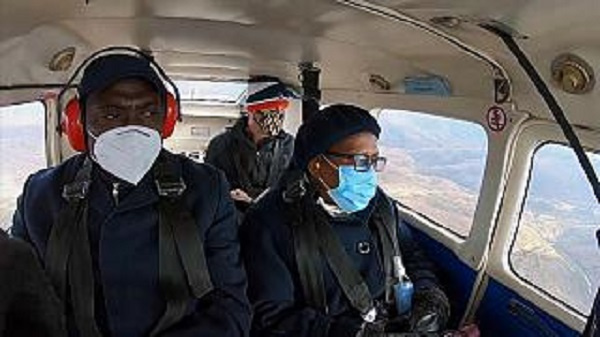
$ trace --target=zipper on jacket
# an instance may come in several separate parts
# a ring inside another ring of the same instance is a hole
[[[119,202],[119,183],[117,182],[118,183],[113,183],[112,195],[115,203],[115,206],[118,206]]]

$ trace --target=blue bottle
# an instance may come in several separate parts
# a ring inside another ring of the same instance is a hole
[[[393,262],[395,275],[398,281],[393,287],[395,298],[395,302],[398,315],[403,315],[409,313],[412,307],[412,300],[414,291],[414,287],[412,282],[406,273],[405,269],[403,265],[402,260],[400,256],[393,256]]]

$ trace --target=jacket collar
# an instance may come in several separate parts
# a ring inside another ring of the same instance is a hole
[[[119,212],[123,212],[142,207],[156,203],[159,199],[151,169],[136,186],[119,180],[113,177],[94,163],[92,174],[92,185],[89,198],[89,207],[93,208],[101,212],[106,212],[110,211]],[[113,193],[114,183],[119,183],[118,192],[118,203],[116,203]]]
[[[327,205],[323,199],[319,196],[316,202],[319,208],[321,208],[327,215],[330,220],[334,222],[352,222],[356,221],[364,224],[368,222],[371,218],[375,210],[378,200],[381,196],[381,192],[378,189],[375,195],[371,200],[366,208],[360,211],[352,213],[345,212],[338,207],[334,205]]]

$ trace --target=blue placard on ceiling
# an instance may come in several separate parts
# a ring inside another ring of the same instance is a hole
[[[441,96],[445,97],[451,95],[451,89],[448,81],[444,78],[440,76],[432,75],[428,75],[426,76],[413,76],[405,77],[404,80],[405,93],[415,95],[424,95]]]

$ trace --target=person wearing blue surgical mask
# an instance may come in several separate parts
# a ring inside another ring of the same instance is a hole
[[[342,336],[391,336],[395,333],[415,332],[436,334],[443,331],[449,316],[449,304],[431,263],[411,237],[410,230],[399,217],[394,203],[377,185],[377,173],[385,169],[387,161],[377,146],[380,129],[377,122],[366,110],[350,105],[332,105],[317,113],[298,130],[291,165],[276,187],[248,211],[241,229],[242,250],[249,282],[248,295],[254,310],[252,333],[257,336]]]
[[[382,171],[386,163],[386,158],[379,155],[376,143],[377,139],[372,133],[362,132],[348,137],[330,148],[327,152],[316,157],[309,163],[309,171],[322,195],[323,201],[332,207],[337,208],[339,212],[351,213],[361,211],[368,207],[371,200],[377,192],[377,180],[376,171]]]

